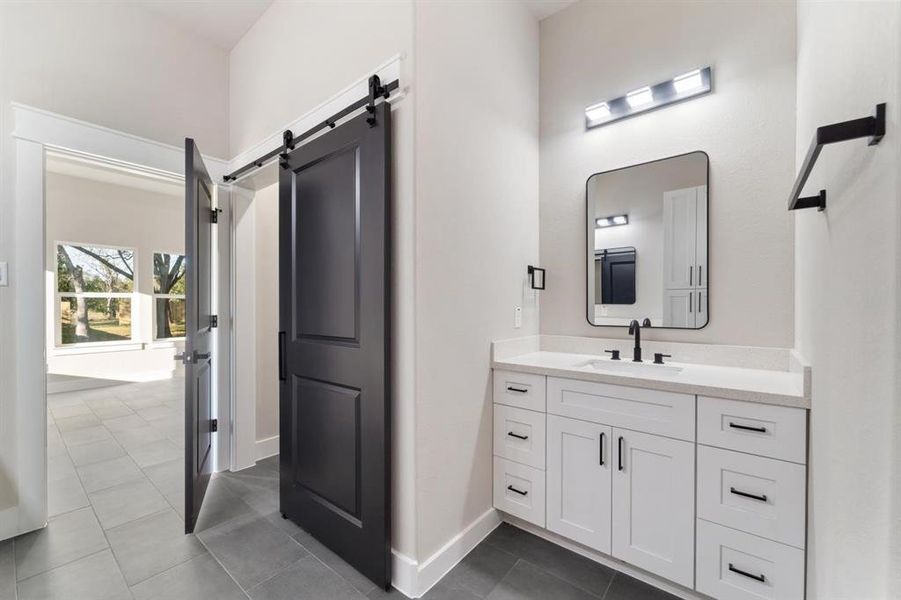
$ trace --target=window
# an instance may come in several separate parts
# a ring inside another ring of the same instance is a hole
[[[132,339],[132,308],[135,289],[135,253],[133,249],[105,247],[62,243],[57,245],[57,297],[59,309],[56,319],[58,343],[62,345],[84,343],[128,341]]]
[[[154,283],[154,319],[155,339],[183,338],[186,333],[186,308],[185,293],[186,289],[185,272],[185,259],[184,255],[161,253],[154,253],[153,261]]]

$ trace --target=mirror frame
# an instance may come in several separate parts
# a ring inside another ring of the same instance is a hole
[[[707,200],[707,258],[708,270],[707,307],[707,319],[703,326],[694,328],[657,326],[652,329],[662,329],[682,331],[700,331],[708,326],[712,318],[711,309],[711,296],[709,283],[710,271],[710,199],[711,195],[710,182],[710,155],[704,150],[695,150],[678,154],[594,173],[586,177],[585,190],[585,199],[584,224],[585,236],[581,254],[585,257],[589,242],[589,231],[588,226],[590,210],[589,201],[589,180],[596,176],[616,172],[635,167],[643,166],[671,159],[678,158],[693,154],[703,154],[706,159]],[[596,324],[591,321],[591,314],[588,301],[589,294],[588,283],[588,270],[590,266],[586,259],[585,270],[585,280],[584,297],[586,301],[585,310],[585,319],[591,327],[608,327],[627,328],[629,325]],[[635,316],[640,321],[645,316]]]

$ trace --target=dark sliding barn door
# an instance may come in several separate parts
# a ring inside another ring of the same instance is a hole
[[[390,460],[388,355],[389,300],[388,296],[390,107],[386,102],[375,107],[375,124],[370,126],[365,113],[294,150],[282,162],[279,184],[280,239],[279,290],[280,314],[280,499],[282,512],[383,588],[390,585]]]
[[[186,223],[185,236],[186,262],[186,338],[184,354],[180,357],[185,366],[185,533],[193,532],[213,467],[212,436],[217,427],[213,420],[212,371],[212,329],[214,321],[212,311],[212,229],[214,222],[212,198],[213,185],[194,140],[185,138]]]

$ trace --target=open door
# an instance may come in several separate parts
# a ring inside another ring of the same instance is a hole
[[[297,148],[282,160],[279,180],[280,430],[280,506],[283,513],[384,589],[390,585],[390,536],[389,299],[388,295],[389,229],[390,105],[382,103],[373,110],[374,120],[366,113]]]
[[[185,138],[185,183],[186,221],[185,238],[186,260],[186,338],[184,355],[179,355],[185,366],[185,533],[193,532],[213,467],[213,434],[218,428],[213,416],[213,400],[212,391],[213,379],[212,360],[213,338],[212,331],[217,319],[212,313],[213,273],[212,263],[213,243],[212,227],[217,220],[212,201],[213,184],[193,139]]]

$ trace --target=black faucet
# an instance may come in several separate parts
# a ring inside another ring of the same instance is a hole
[[[629,326],[629,334],[634,335],[635,343],[633,353],[633,362],[642,362],[642,352],[640,342],[640,331],[641,327],[652,327],[649,318],[645,318],[641,324],[636,320],[632,320]]]

